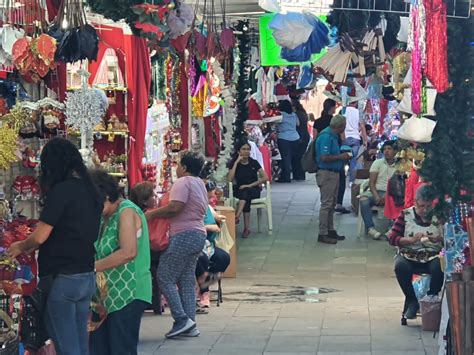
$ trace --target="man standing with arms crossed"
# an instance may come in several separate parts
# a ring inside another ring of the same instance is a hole
[[[319,218],[319,231],[318,242],[330,244],[336,244],[338,240],[344,240],[346,237],[338,235],[334,227],[334,215],[337,197],[339,182],[339,174],[345,161],[351,160],[352,156],[350,153],[341,153],[338,137],[345,130],[346,124],[346,118],[341,115],[336,115],[331,120],[330,126],[322,131],[319,135],[316,142],[316,161],[319,169],[316,174],[317,185],[320,189],[320,194],[321,204]]]

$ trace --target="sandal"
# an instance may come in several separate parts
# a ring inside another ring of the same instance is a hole
[[[250,234],[251,233],[249,229],[244,229],[242,233],[242,238],[248,238]]]
[[[196,314],[209,314],[209,309],[207,308],[202,307],[198,307],[196,310]]]

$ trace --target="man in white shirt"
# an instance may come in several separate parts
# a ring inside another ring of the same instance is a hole
[[[375,229],[371,207],[374,206],[384,206],[385,202],[385,196],[387,189],[388,182],[395,172],[396,170],[395,158],[396,152],[396,141],[386,141],[382,147],[384,158],[378,159],[373,163],[370,169],[369,185],[370,191],[360,196],[360,212],[362,215],[367,233],[374,239],[379,239],[382,234]]]
[[[345,138],[342,144],[352,148],[352,152],[353,156],[349,163],[350,171],[350,181],[352,184],[355,180],[357,166],[357,160],[361,143],[361,136],[364,145],[367,146],[367,136],[366,132],[365,123],[360,118],[359,111],[357,107],[357,102],[355,102],[346,107],[344,115],[347,121],[346,128],[344,134]]]

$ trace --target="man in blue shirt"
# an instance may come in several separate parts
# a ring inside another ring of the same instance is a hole
[[[330,126],[322,131],[319,135],[316,142],[316,161],[319,168],[316,174],[317,185],[320,189],[320,196],[321,204],[319,218],[319,231],[318,242],[330,244],[336,244],[338,240],[344,240],[345,236],[339,236],[334,228],[334,215],[337,197],[339,182],[339,174],[345,161],[351,160],[352,155],[349,153],[340,153],[339,135],[345,130],[346,122],[346,118],[341,115],[336,115],[331,120]]]

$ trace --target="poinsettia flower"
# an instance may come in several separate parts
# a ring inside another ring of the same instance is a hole
[[[137,21],[136,23],[135,21],[135,27],[140,30],[147,33],[156,33],[160,32],[159,27],[154,25],[145,23],[141,23]]]
[[[158,15],[161,21],[165,17],[166,13],[168,13],[169,9],[167,8],[167,4],[163,5],[144,4],[140,4],[138,5],[133,6],[133,10],[134,9],[142,10],[146,15],[149,15],[153,13],[158,13]]]

